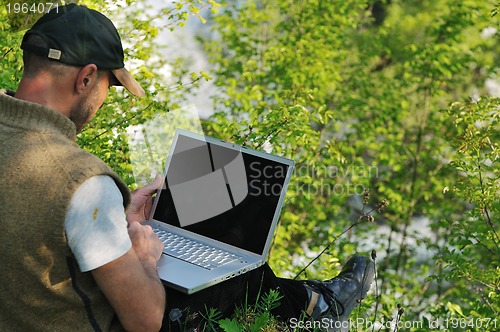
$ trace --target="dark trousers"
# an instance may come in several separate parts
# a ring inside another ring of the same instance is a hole
[[[272,313],[285,322],[292,318],[299,318],[308,305],[307,293],[301,281],[280,278],[276,277],[271,268],[266,264],[261,267],[193,294],[189,295],[179,292],[170,288],[166,288],[167,298],[167,304],[162,331],[178,331],[196,327],[203,321],[203,317],[210,308],[216,309],[223,315],[219,318],[230,317],[237,306],[253,305],[259,297],[273,289],[278,290],[282,298],[279,302],[280,304]],[[179,309],[183,316],[177,321],[172,321],[179,313]]]

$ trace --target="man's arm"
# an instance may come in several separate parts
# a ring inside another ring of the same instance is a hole
[[[71,249],[75,255],[82,272],[90,271],[102,291],[112,306],[124,328],[131,331],[159,331],[165,307],[165,292],[156,271],[156,265],[164,246],[149,226],[144,226],[135,221],[127,222],[121,193],[110,176],[96,176],[87,180],[78,188],[73,197],[66,217],[65,228]],[[140,204],[147,204],[148,196],[143,190],[139,190],[140,195],[132,195],[133,206],[138,210],[144,211]],[[149,197],[155,188],[148,188]]]
[[[107,264],[92,271],[95,280],[115,310],[122,325],[128,331],[158,331],[161,327],[165,306],[165,290],[156,272],[156,263],[164,246],[148,225],[144,226],[136,222],[131,222],[129,232],[133,246],[125,255]]]

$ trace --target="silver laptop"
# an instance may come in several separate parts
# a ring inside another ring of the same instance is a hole
[[[165,169],[165,183],[157,192],[150,219],[144,223],[151,225],[165,245],[163,254],[158,263],[158,274],[165,284],[180,291],[190,294],[198,291],[256,268],[264,264],[270,247],[294,164],[292,160],[250,149],[212,138],[182,130],[177,130],[171,146]]]

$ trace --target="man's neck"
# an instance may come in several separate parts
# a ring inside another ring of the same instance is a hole
[[[42,74],[34,78],[22,78],[14,97],[20,99],[39,104],[47,107],[63,115],[68,116],[71,102],[68,98],[68,93],[64,90],[66,88],[60,84],[57,84],[51,76],[47,74]]]

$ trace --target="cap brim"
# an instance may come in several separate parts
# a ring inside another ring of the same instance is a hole
[[[120,83],[131,93],[136,96],[141,97],[145,96],[145,92],[144,90],[140,85],[125,68],[121,68],[119,69],[115,69],[111,70],[113,74]]]

